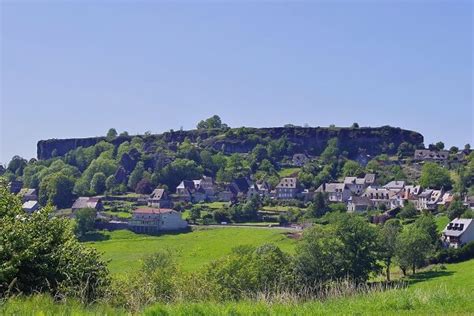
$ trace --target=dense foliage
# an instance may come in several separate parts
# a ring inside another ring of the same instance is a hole
[[[51,210],[47,208],[41,210],[31,215],[24,213],[18,200],[8,192],[5,182],[0,179],[0,233],[0,292],[1,296],[17,293],[28,294],[38,292],[49,292],[55,295],[75,296],[84,301],[91,301],[100,298],[109,282],[108,271],[106,265],[95,250],[84,246],[76,240],[70,220],[51,217]]]

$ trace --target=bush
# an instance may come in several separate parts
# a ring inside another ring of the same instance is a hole
[[[51,216],[52,210],[47,208],[40,210],[28,216],[21,208],[19,201],[9,193],[4,183],[0,183],[0,296],[21,293],[27,294],[49,292],[55,296],[63,296],[76,297],[85,302],[93,301],[101,297],[109,282],[108,270],[105,262],[101,260],[99,253],[94,249],[86,247],[78,242],[74,235],[71,223],[68,219],[55,218]],[[8,212],[3,210],[8,208]]]
[[[430,262],[434,264],[443,263],[455,263],[464,261],[474,259],[474,241],[472,241],[459,248],[447,248],[443,249],[436,254],[430,261]]]

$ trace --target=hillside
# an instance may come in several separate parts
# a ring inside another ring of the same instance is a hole
[[[349,157],[355,157],[360,151],[370,155],[377,155],[383,153],[396,153],[397,149],[401,143],[405,142],[419,148],[423,143],[423,136],[416,132],[387,126],[373,128],[367,127],[353,128],[295,127],[251,128],[215,129],[203,129],[184,131],[171,131],[154,135],[138,135],[144,142],[148,152],[153,152],[153,142],[164,142],[170,144],[178,144],[187,139],[203,148],[222,151],[226,154],[250,152],[258,144],[286,137],[292,145],[294,152],[304,152],[314,155],[319,155],[324,149],[329,139],[337,137],[341,149],[348,152]],[[107,138],[105,137],[92,137],[90,138],[52,139],[39,141],[37,145],[37,157],[41,160],[49,159],[55,156],[62,156],[71,150],[93,146]],[[119,136],[109,142],[117,146],[125,142],[132,140],[133,136]]]

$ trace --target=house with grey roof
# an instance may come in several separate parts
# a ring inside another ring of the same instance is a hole
[[[474,219],[468,219],[456,218],[449,223],[445,228],[442,233],[442,241],[446,246],[451,247],[457,248],[469,242],[474,241]]]
[[[318,192],[326,193],[330,202],[340,202],[344,203],[348,201],[348,200],[351,196],[351,192],[344,183],[326,183],[328,184],[323,184],[319,186],[316,190],[316,194]]]
[[[78,210],[81,209],[91,208],[96,210],[97,211],[103,210],[103,206],[101,198],[97,197],[79,197],[74,203],[71,208],[73,212]]]
[[[298,181],[296,177],[285,177],[287,178],[282,178],[279,183],[276,187],[276,198],[279,199],[295,199],[300,190],[299,189]]]
[[[151,207],[162,208],[171,208],[172,204],[172,203],[165,189],[160,188],[156,188],[150,195],[147,202],[147,205]]]
[[[373,207],[373,205],[372,201],[368,198],[364,196],[352,196],[348,199],[347,204],[347,208],[348,212],[363,212]]]
[[[30,213],[30,214],[36,211],[40,208],[38,201],[34,200],[30,200],[23,203],[22,208],[25,212]]]
[[[441,150],[437,151],[433,150],[421,149],[419,150],[415,150],[414,156],[414,160],[423,161],[444,161],[448,159],[449,157],[449,151],[445,150]]]
[[[395,181],[391,181],[383,186],[383,188],[394,191],[400,191],[404,188],[405,184],[405,181],[393,180]]]
[[[426,189],[418,195],[418,209],[421,210],[434,210],[436,209],[439,202],[441,202],[444,192],[443,190]]]

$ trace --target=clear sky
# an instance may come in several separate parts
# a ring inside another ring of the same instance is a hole
[[[289,123],[314,126],[347,126],[357,121],[361,126],[390,125],[420,131],[425,137],[425,144],[441,140],[448,146],[473,143],[473,6],[471,1],[411,1],[261,2],[238,1],[228,2],[187,2],[129,1],[8,1],[1,1],[1,127],[0,162],[6,163],[15,153],[28,158],[36,156],[36,142],[41,139],[104,135],[110,127],[133,134],[148,131],[159,133],[170,129],[191,129],[201,119],[217,113],[232,127],[246,126],[265,127]]]

